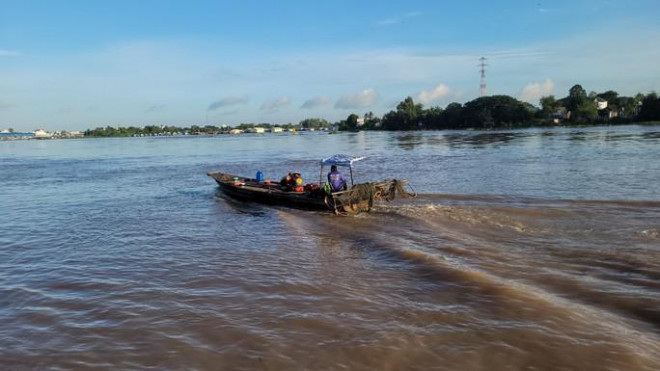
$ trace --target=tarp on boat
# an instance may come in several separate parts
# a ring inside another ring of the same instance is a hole
[[[321,160],[321,165],[333,165],[347,167],[352,167],[352,164],[365,158],[366,157],[355,157],[343,154],[337,154],[330,157]]]

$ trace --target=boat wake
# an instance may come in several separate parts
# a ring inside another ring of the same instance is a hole
[[[660,351],[660,247],[657,242],[657,222],[660,218],[660,203],[652,202],[539,200],[481,196],[422,195],[414,200],[376,206],[371,214],[348,218],[320,215],[304,215],[283,210],[278,214],[297,233],[323,238],[331,237],[344,247],[361,251],[388,269],[401,269],[411,273],[412,284],[424,285],[431,282],[436,291],[427,293],[445,304],[468,306],[470,311],[485,312],[490,321],[521,321],[523,326],[543,326],[546,335],[552,333],[553,342],[563,333],[588,342],[604,339],[622,352],[640,357],[642,364],[658,365]]]

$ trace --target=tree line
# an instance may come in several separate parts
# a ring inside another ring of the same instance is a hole
[[[448,104],[444,109],[438,106],[426,108],[409,97],[400,102],[395,109],[378,118],[370,112],[364,115],[364,124],[358,123],[359,117],[353,114],[338,123],[339,130],[357,130],[361,129],[386,130],[431,130],[454,129],[486,129],[562,125],[587,125],[620,124],[660,121],[660,99],[654,91],[648,95],[638,94],[633,97],[620,96],[617,92],[611,90],[601,93],[592,92],[588,94],[580,84],[572,86],[566,97],[556,99],[553,95],[540,98],[539,107],[506,95],[497,95],[481,97],[462,104],[456,102]],[[599,102],[603,107],[599,109]]]
[[[225,133],[234,128],[244,130],[255,127],[271,128],[276,126],[288,129],[292,128],[305,129],[327,129],[332,128],[342,131],[369,130],[420,130],[512,128],[559,125],[584,125],[621,124],[660,121],[660,97],[654,92],[646,95],[638,94],[633,97],[620,96],[617,92],[610,90],[600,93],[593,92],[589,93],[579,84],[570,88],[566,97],[557,99],[552,95],[540,98],[538,107],[506,95],[497,95],[480,97],[463,104],[455,102],[449,104],[444,108],[437,106],[426,108],[420,103],[415,103],[412,97],[407,97],[392,110],[379,118],[370,111],[361,117],[354,113],[343,120],[333,123],[321,118],[308,118],[295,124],[274,125],[270,123],[242,123],[234,127],[207,125],[202,126],[192,125],[188,127],[150,125],[143,127],[117,127],[107,126],[85,131],[85,136],[104,137],[154,135],[199,134],[218,134]]]
[[[320,118],[308,118],[296,124],[290,123],[280,125],[276,125],[269,123],[242,123],[234,127],[226,126],[205,125],[203,126],[193,125],[186,127],[150,125],[139,127],[132,126],[126,127],[120,126],[116,128],[112,126],[100,127],[93,129],[89,129],[84,132],[85,136],[94,137],[119,137],[142,136],[179,135],[204,135],[227,134],[233,129],[245,130],[257,127],[268,129],[275,127],[279,127],[283,129],[329,129],[334,125],[327,120]]]

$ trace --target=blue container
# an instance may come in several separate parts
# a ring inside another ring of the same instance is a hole
[[[263,182],[264,178],[263,173],[260,171],[259,170],[256,174],[256,176],[255,180],[258,182]]]

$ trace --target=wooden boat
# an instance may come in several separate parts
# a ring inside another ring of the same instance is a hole
[[[236,199],[274,205],[280,205],[303,209],[330,211],[340,215],[347,215],[370,211],[375,201],[385,200],[390,201],[398,195],[406,197],[415,195],[406,191],[407,182],[403,180],[389,180],[373,183],[353,184],[353,177],[352,164],[356,161],[363,159],[351,157],[344,155],[336,155],[321,161],[321,174],[319,184],[314,186],[307,185],[304,191],[298,192],[286,189],[279,184],[270,184],[250,178],[219,172],[209,172],[207,175],[214,179],[223,193],[228,196]],[[349,167],[351,177],[351,187],[344,191],[330,192],[327,187],[323,187],[323,169],[324,165],[333,165]]]

